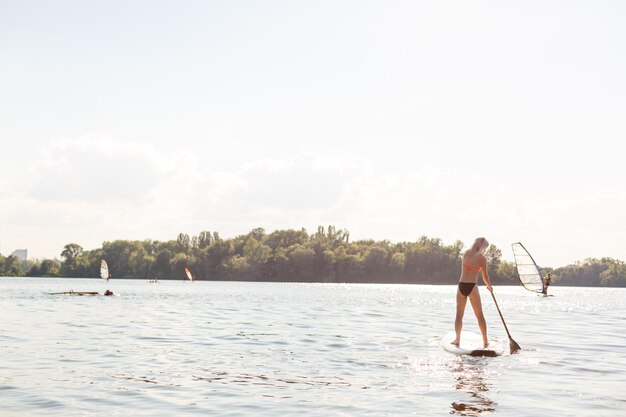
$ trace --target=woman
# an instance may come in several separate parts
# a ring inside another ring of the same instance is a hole
[[[488,347],[486,323],[483,313],[480,296],[477,283],[478,277],[478,273],[482,272],[482,278],[488,290],[493,291],[487,271],[487,262],[484,252],[490,244],[484,237],[479,237],[475,241],[471,248],[464,253],[462,261],[461,275],[459,281],[456,298],[457,304],[455,324],[456,339],[451,343],[459,347],[464,313],[468,298],[477,318],[478,324],[482,334],[484,348]]]

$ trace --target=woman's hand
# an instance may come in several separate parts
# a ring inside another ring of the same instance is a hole
[[[493,293],[493,286],[492,288],[491,284],[486,284],[486,288],[492,293]]]

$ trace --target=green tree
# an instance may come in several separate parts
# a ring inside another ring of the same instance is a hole
[[[106,260],[112,277],[121,278],[133,276],[129,263],[132,252],[136,250],[143,251],[143,245],[139,242],[116,240],[112,242],[103,242],[101,257]],[[92,258],[92,265],[99,266],[98,254],[93,255],[97,255]]]
[[[274,251],[280,248],[286,249],[294,245],[305,245],[309,239],[308,235],[304,229],[298,231],[290,229],[288,230],[278,230],[270,234],[266,239],[264,243],[266,244]]]
[[[188,254],[191,248],[190,238],[188,234],[179,233],[176,243],[177,245],[177,252],[181,253]]]
[[[75,277],[80,276],[82,271],[79,271],[77,267],[79,258],[83,253],[83,248],[79,245],[75,243],[65,244],[63,251],[61,253],[61,257],[63,258],[61,270],[63,276],[70,277]]]
[[[206,278],[206,279],[217,280],[225,278],[225,269],[228,258],[235,254],[232,242],[223,240],[218,238],[213,240],[212,244],[202,252],[199,255],[199,263]]]
[[[510,262],[500,261],[495,272],[494,276],[490,278],[493,284],[503,284],[514,285],[519,284],[517,269],[516,265]],[[491,266],[488,267],[493,270]]]
[[[28,276],[37,277],[53,276],[57,276],[61,273],[60,265],[57,261],[45,259],[40,262],[35,262],[30,269],[27,274]]]
[[[427,251],[425,247],[418,242],[408,244],[405,254],[405,266],[406,278],[411,282],[419,282],[427,278],[428,271],[426,269],[426,265]]]
[[[318,279],[324,282],[336,282],[336,256],[332,249],[327,249],[319,254],[316,253],[316,270],[318,274]]]
[[[622,287],[626,286],[626,266],[623,261],[611,260],[607,260],[608,266],[605,270],[600,273],[600,282],[602,286],[611,287]]]
[[[405,262],[405,257],[404,253],[400,252],[396,252],[391,256],[390,263],[390,275],[397,280],[402,278],[404,274]]]
[[[62,264],[50,261],[24,262],[19,263],[23,273],[35,276],[59,274],[70,277],[94,277],[99,275],[100,260],[105,258],[114,277],[155,277],[164,278],[181,277],[185,266],[189,266],[197,279],[293,280],[331,282],[386,282],[452,284],[458,280],[463,244],[457,240],[451,245],[444,245],[441,239],[422,236],[413,242],[392,243],[388,241],[362,240],[350,243],[348,231],[329,225],[320,227],[310,236],[304,228],[297,230],[276,230],[268,235],[263,228],[255,228],[246,234],[229,239],[222,239],[217,232],[204,231],[190,239],[186,234],[179,234],[177,239],[164,241],[124,241],[104,242],[101,248],[86,251],[76,243],[67,244],[62,251]],[[555,269],[543,267],[543,272],[551,271],[555,283],[562,285],[600,286],[626,286],[624,263],[610,258],[592,259]],[[502,252],[493,244],[486,252],[489,264],[489,272],[494,284],[518,284],[516,265],[501,260]],[[0,256],[0,274],[19,274],[14,260]]]
[[[388,274],[388,270],[387,251],[383,248],[374,246],[367,249],[362,261],[365,276],[372,281],[384,281],[384,280]]]
[[[148,277],[152,278],[151,273],[153,264],[156,258],[148,254],[144,246],[136,242],[134,248],[130,253],[128,263],[130,271],[130,275],[134,277],[146,278]]]
[[[0,268],[2,271],[2,275],[9,276],[24,276],[25,274],[22,268],[20,259],[15,256],[7,256],[4,260],[2,267]]]
[[[207,231],[203,231],[199,233],[198,238],[198,247],[199,249],[203,249],[209,246],[211,243],[213,239],[211,232]]]
[[[152,276],[159,278],[171,278],[172,272],[170,261],[172,256],[170,250],[164,249],[158,252],[153,266],[152,272]]]
[[[177,253],[171,260],[172,274],[175,279],[186,279],[185,268],[189,266],[189,257],[184,253]]]
[[[252,238],[259,242],[263,242],[265,235],[265,231],[264,229],[259,227],[254,229],[250,232],[248,233],[247,238]]]
[[[83,248],[79,245],[75,243],[72,243],[65,245],[63,251],[61,252],[61,256],[64,260],[65,261],[74,261],[78,256],[82,255],[83,251]]]
[[[271,255],[272,251],[270,247],[257,241],[258,240],[251,236],[247,239],[243,249],[243,255],[250,270],[246,271],[250,274],[250,278],[258,279],[263,278],[264,268]],[[257,237],[262,237],[262,235],[257,235]]]
[[[315,253],[313,249],[299,245],[294,245],[292,250],[288,255],[289,261],[294,271],[295,275],[292,279],[299,281],[309,282],[314,281],[314,274],[313,274],[315,259]]]
[[[249,277],[250,266],[246,257],[240,255],[236,255],[228,258],[224,263],[224,275],[227,279],[234,280],[248,280],[250,276]]]
[[[355,254],[356,245],[352,244],[346,248],[345,246],[338,247],[335,251],[335,264],[336,278],[337,282],[358,282],[362,276],[362,269],[359,256]]]

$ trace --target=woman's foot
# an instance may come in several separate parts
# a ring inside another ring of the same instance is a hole
[[[451,342],[451,344],[457,347],[459,347],[460,343],[460,340],[459,342],[456,338],[455,340]]]

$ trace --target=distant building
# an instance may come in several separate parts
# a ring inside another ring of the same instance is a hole
[[[16,257],[22,261],[25,261],[27,258],[27,249],[20,249],[13,251],[14,252],[10,255]]]

